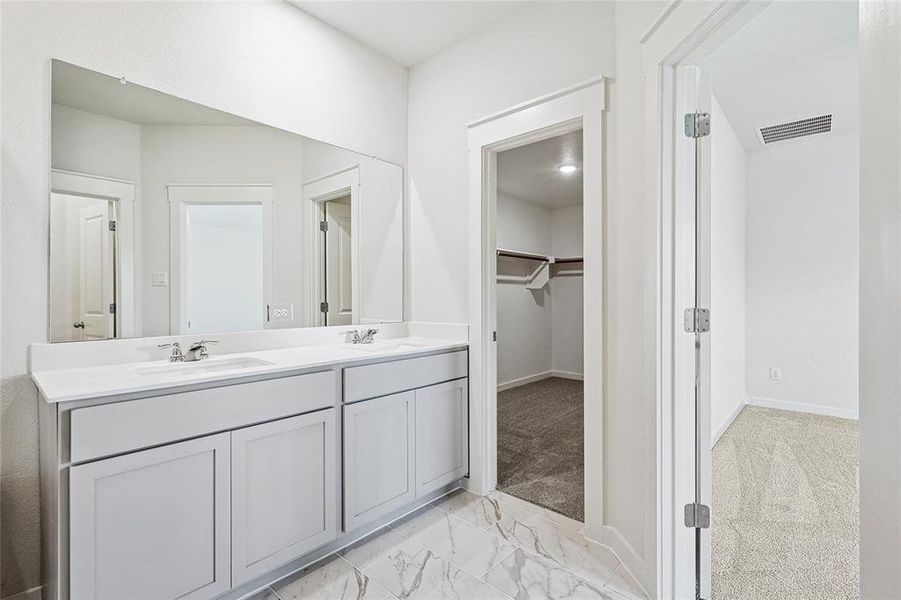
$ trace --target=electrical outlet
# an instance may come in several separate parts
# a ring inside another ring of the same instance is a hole
[[[769,371],[769,375],[771,380],[776,381],[782,381],[782,373],[780,368],[771,367]]]
[[[278,321],[293,320],[293,304],[287,303],[285,304],[272,304],[270,307],[270,321]]]

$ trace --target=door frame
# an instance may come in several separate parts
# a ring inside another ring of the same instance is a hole
[[[309,323],[313,326],[322,326],[319,304],[322,300],[322,282],[320,269],[323,267],[321,235],[319,224],[322,217],[322,203],[349,195],[351,199],[351,214],[352,230],[351,234],[352,286],[352,325],[360,324],[361,313],[360,264],[361,215],[360,180],[360,165],[353,165],[332,173],[302,183],[302,195],[308,218],[307,232],[309,240],[307,266],[308,279]]]
[[[269,321],[266,313],[271,302],[272,286],[272,262],[273,258],[272,219],[273,186],[269,184],[167,184],[167,198],[169,203],[170,237],[170,334],[187,334],[186,309],[186,280],[185,257],[182,251],[185,244],[185,233],[183,225],[185,219],[187,206],[205,204],[261,205],[263,212],[263,311],[262,318],[265,329]]]
[[[619,551],[623,550],[622,536],[604,523],[603,499],[604,373],[604,202],[606,78],[601,76],[470,123],[468,127],[469,169],[468,217],[469,233],[468,244],[470,408],[470,475],[466,486],[476,493],[485,494],[495,489],[497,481],[497,349],[492,337],[496,327],[496,157],[499,152],[579,129],[583,130],[583,165],[584,301],[583,328],[592,334],[584,336],[585,518],[585,535],[612,544]]]
[[[685,202],[694,198],[694,150],[685,151],[682,129],[684,113],[697,111],[697,96],[704,84],[696,67],[709,54],[768,5],[769,1],[756,2],[687,3],[671,2],[642,37],[646,90],[645,123],[651,138],[657,177],[648,183],[648,192],[656,199],[658,231],[657,308],[657,598],[695,598],[695,531],[684,526],[683,506],[694,499],[694,336],[682,332],[683,309],[694,305],[694,264],[686,261],[677,264],[675,257],[693,244],[694,208]],[[707,529],[702,557],[702,597],[710,596],[710,543]],[[702,457],[702,482],[707,472],[704,500],[710,502],[709,442],[706,460]],[[709,424],[709,382],[705,417],[703,396],[701,422]],[[706,195],[709,195],[709,151],[706,159],[707,179]],[[700,188],[702,206],[705,198],[704,176]],[[706,360],[709,381],[709,348]]]
[[[115,329],[118,338],[128,338],[135,337],[136,325],[135,267],[139,262],[135,255],[135,214],[136,187],[134,182],[123,180],[58,169],[51,169],[51,193],[60,193],[94,198],[115,202],[116,236],[114,262],[115,300],[116,304]],[[48,341],[50,331],[48,310]]]

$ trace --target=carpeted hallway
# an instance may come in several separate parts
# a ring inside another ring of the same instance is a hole
[[[858,597],[859,579],[858,549],[859,543],[858,422],[839,418],[746,406],[713,448],[712,554],[713,599],[774,599],[787,600],[854,599]]]
[[[554,377],[500,392],[497,396],[498,460],[498,489],[504,492],[583,522],[584,509],[583,438],[583,382]]]

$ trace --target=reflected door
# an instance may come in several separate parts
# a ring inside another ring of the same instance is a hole
[[[109,225],[111,221],[109,201],[97,200],[81,208],[79,214],[80,249],[79,254],[79,319],[73,326],[81,329],[85,340],[107,339],[114,337],[114,272],[112,245],[112,232]]]
[[[261,204],[215,203],[187,204],[185,211],[183,260],[184,264],[184,294],[186,314],[186,333],[198,333],[259,330],[265,327],[264,250],[264,210]]]
[[[327,226],[325,232],[325,271],[324,286],[326,301],[327,325],[349,325],[353,323],[352,290],[352,226],[350,197],[323,203]]]

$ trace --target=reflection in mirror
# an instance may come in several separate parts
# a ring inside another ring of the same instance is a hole
[[[50,270],[50,341],[74,341],[142,336],[258,330],[269,328],[397,322],[403,320],[403,176],[401,167],[248,120],[59,61],[54,61],[51,125]]]

